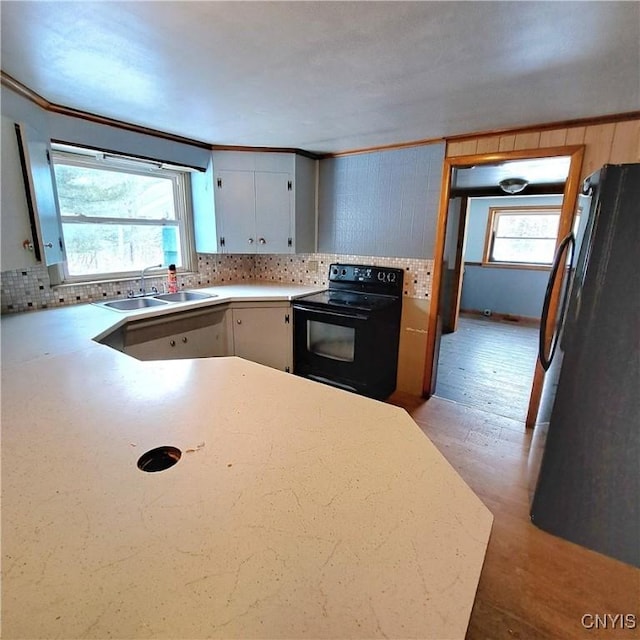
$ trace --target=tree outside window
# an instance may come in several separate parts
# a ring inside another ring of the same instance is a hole
[[[554,255],[561,211],[561,207],[513,207],[509,208],[493,207],[489,209],[489,217],[483,264],[551,266]]]
[[[54,168],[66,253],[65,280],[99,279],[135,273],[152,264],[176,264],[178,268],[190,268],[190,249],[185,226],[187,173],[129,160],[107,162],[100,156],[76,155],[54,151]]]

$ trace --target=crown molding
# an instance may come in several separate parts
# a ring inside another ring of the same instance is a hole
[[[445,137],[447,142],[461,142],[479,138],[511,135],[560,129],[591,126],[614,123],[624,121],[640,119],[640,111],[630,111],[621,113],[559,121],[527,125],[514,128],[502,128],[471,133],[459,134]]]
[[[316,153],[296,148],[238,146],[213,144],[106,117],[53,103],[6,73],[0,70],[0,80],[3,85],[47,111],[81,119],[138,133],[211,150],[294,153],[313,159],[322,159],[394,150],[441,143],[460,142],[473,139],[496,136],[513,135],[557,129],[598,125],[640,119],[640,110],[601,116],[527,125],[513,128],[503,128],[432,138],[355,149],[332,153]]]
[[[0,70],[0,82],[9,89],[45,110],[49,112],[80,119],[137,133],[210,150],[226,150],[241,151],[294,153],[317,160],[318,155],[301,149],[220,145],[213,144],[146,127],[53,103],[48,100],[5,72]]]

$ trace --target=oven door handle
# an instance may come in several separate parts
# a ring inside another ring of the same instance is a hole
[[[363,320],[367,320],[369,316],[355,313],[343,313],[331,310],[314,308],[305,306],[298,304],[293,305],[294,310],[297,310],[331,316],[347,319]]]

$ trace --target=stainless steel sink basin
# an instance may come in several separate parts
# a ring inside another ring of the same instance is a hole
[[[181,291],[176,293],[171,293],[156,295],[156,299],[168,302],[184,302],[216,297],[216,295],[190,291]]]
[[[100,303],[100,305],[108,308],[123,311],[139,309],[150,307],[165,305],[167,303],[163,300],[159,300],[152,298],[142,297],[140,298],[131,298]]]

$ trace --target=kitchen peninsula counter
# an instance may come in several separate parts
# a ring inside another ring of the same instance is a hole
[[[2,634],[3,638],[464,638],[492,522],[492,516],[403,410],[234,357],[141,362],[91,339],[127,319],[118,313],[90,305],[2,317],[2,326]],[[183,454],[175,466],[157,473],[144,473],[136,464],[142,453],[159,446],[177,447]],[[286,299],[309,292],[279,292]]]

